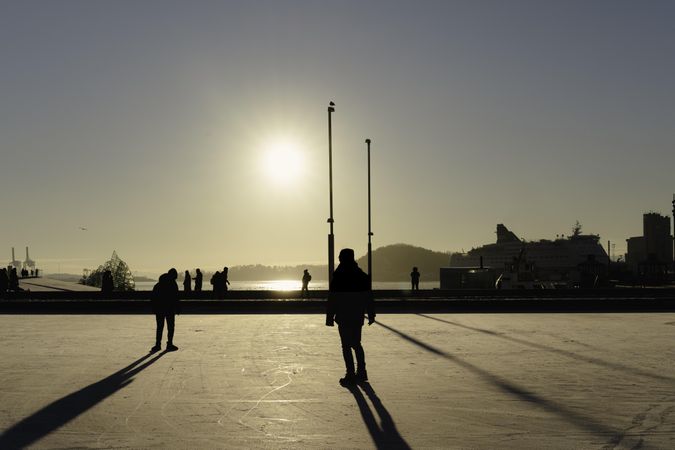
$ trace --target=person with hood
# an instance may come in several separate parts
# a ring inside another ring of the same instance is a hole
[[[307,297],[309,296],[308,285],[312,278],[310,272],[309,274],[308,269],[304,269],[304,271],[302,279],[302,286],[301,293],[303,297]]]
[[[191,276],[188,270],[185,270],[183,283],[184,291],[185,292],[191,292],[191,280],[192,282]]]
[[[339,264],[334,273],[329,288],[329,298],[327,303],[326,326],[333,326],[337,322],[346,370],[345,376],[338,381],[344,386],[349,386],[359,382],[364,382],[368,380],[364,351],[361,342],[362,329],[364,322],[364,314],[367,313],[369,326],[375,322],[375,316],[374,303],[368,275],[361,270],[355,260],[353,249],[345,248],[339,252]],[[356,357],[356,372],[354,366],[354,358],[352,354],[352,349]]]
[[[194,288],[195,292],[201,292],[202,288],[203,275],[199,267],[198,269],[197,267],[196,271]]]
[[[175,315],[180,313],[179,296],[178,286],[176,282],[178,276],[176,268],[172,268],[166,273],[161,275],[158,281],[153,288],[152,308],[156,318],[156,341],[155,346],[150,349],[153,354],[161,349],[161,342],[165,321],[167,326],[167,340],[166,351],[174,351],[179,349],[173,343],[175,323]]]
[[[419,290],[419,287],[420,273],[417,267],[415,266],[410,274],[411,280],[411,289],[414,290]]]
[[[218,299],[221,297],[222,283],[222,279],[220,271],[216,271],[212,276],[210,280],[210,283],[213,287],[213,291],[212,296],[214,299]]]
[[[9,274],[9,281],[8,290],[16,292],[20,291],[21,289],[19,285],[19,280],[16,267],[12,267],[12,268]]]
[[[102,275],[101,288],[101,292],[104,294],[109,294],[113,292],[114,288],[114,281],[112,273],[110,270],[105,270]]]
[[[0,268],[0,298],[2,298],[6,293],[9,287],[9,277],[6,268]]]

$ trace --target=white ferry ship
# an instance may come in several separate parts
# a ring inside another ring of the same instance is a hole
[[[582,235],[580,224],[575,227],[571,236],[567,237],[560,237],[553,240],[524,241],[520,239],[503,224],[497,224],[497,243],[489,244],[473,249],[466,253],[456,253],[451,255],[450,262],[450,267],[457,268],[479,267],[492,268],[498,273],[502,272],[507,264],[511,263],[524,253],[528,262],[533,264],[540,279],[556,280],[566,276],[571,272],[577,270],[579,265],[590,260],[604,264],[608,259],[606,251],[599,243],[599,235]]]

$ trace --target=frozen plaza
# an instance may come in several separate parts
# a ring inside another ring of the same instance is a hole
[[[590,314],[378,314],[377,323],[363,330],[370,383],[348,391],[336,382],[344,373],[336,328],[325,327],[322,314],[184,315],[177,317],[175,342],[179,351],[147,355],[154,341],[154,318],[150,315],[0,315],[0,448],[380,448],[505,448],[662,449],[675,448],[675,313],[598,313]]]

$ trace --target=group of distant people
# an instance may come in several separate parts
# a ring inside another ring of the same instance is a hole
[[[194,292],[202,292],[202,284],[203,276],[200,268],[196,268],[196,273],[194,279]],[[192,292],[192,278],[189,271],[185,269],[184,275],[183,286],[185,292]]]
[[[211,276],[210,283],[212,286],[213,298],[218,299],[222,299],[226,297],[226,293],[230,289],[227,287],[231,284],[228,278],[229,269],[226,265],[221,271],[217,271]],[[304,269],[302,280],[301,296],[306,297],[309,295],[309,282],[311,281],[312,277],[308,270],[309,269]],[[193,279],[189,271],[190,270],[185,270],[183,278],[183,291],[187,293],[193,291],[192,283]],[[199,267],[198,269],[197,267],[194,279],[194,292],[201,292],[202,290],[203,275]]]
[[[222,271],[223,272],[217,271],[211,276],[210,283],[213,287],[213,297],[217,299],[225,298],[226,293],[228,290],[228,286],[230,283],[228,279],[228,267],[224,267]]]
[[[375,310],[369,276],[358,267],[352,249],[347,248],[340,250],[339,259],[340,263],[336,269],[330,282],[325,325],[332,327],[337,322],[346,372],[339,381],[341,385],[348,387],[368,380],[364,350],[361,342],[362,328],[364,324],[364,314],[367,314],[369,326],[375,322]],[[175,316],[181,312],[177,281],[179,272],[174,267],[162,275],[153,288],[151,302],[156,321],[155,345],[150,349],[151,354],[160,351],[165,324],[167,329],[166,352],[179,350],[173,341],[175,329]],[[222,272],[216,272],[210,281],[221,293],[227,290],[227,279],[228,269],[226,266]],[[308,285],[311,280],[311,276],[306,269],[303,274],[303,294],[308,291]],[[191,283],[190,271],[185,271],[184,290],[189,291]],[[195,290],[201,289],[201,272],[198,268],[195,280]]]
[[[222,271],[217,271],[211,276],[210,283],[212,286],[213,298],[218,299],[224,299],[231,283],[228,278],[229,267],[225,266]],[[198,267],[193,278],[189,270],[184,270],[183,283],[183,290],[185,293],[196,292],[201,292],[203,284],[203,274]],[[114,285],[113,276],[110,270],[103,271],[101,282],[101,291],[104,293],[111,293],[114,289]],[[304,269],[302,279],[301,296],[305,298],[309,297],[309,283],[313,279],[308,269]],[[412,290],[419,290],[419,284],[421,275],[417,267],[413,267],[410,274]]]
[[[17,292],[22,291],[19,285],[19,278],[16,267],[10,267],[6,268],[2,267],[4,268],[0,268],[0,296],[4,296],[8,292]]]
[[[23,291],[19,284],[19,278],[25,278],[29,276],[38,276],[38,269],[30,270],[23,268],[18,272],[16,267],[9,266],[7,267],[0,268],[0,296],[4,296],[8,292],[16,292]]]
[[[24,268],[21,269],[20,274],[21,278],[33,277],[33,276],[37,277],[39,269],[36,269],[38,268],[28,270],[28,269],[24,267]]]

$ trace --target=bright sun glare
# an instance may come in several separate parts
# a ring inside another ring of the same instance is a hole
[[[289,141],[276,141],[266,146],[263,157],[263,169],[264,173],[270,180],[280,184],[290,184],[296,181],[303,171],[304,163],[299,149],[297,145]]]

